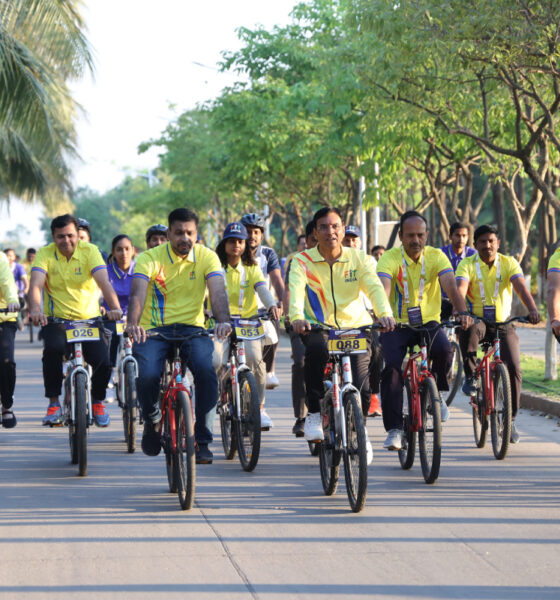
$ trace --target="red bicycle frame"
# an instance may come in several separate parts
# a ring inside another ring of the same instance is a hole
[[[413,352],[409,356],[403,374],[403,379],[408,378],[410,382],[411,398],[411,404],[410,427],[411,431],[416,432],[422,428],[421,406],[420,399],[420,388],[424,381],[429,377],[434,378],[428,368],[428,358],[427,345],[422,341],[419,351]],[[420,370],[418,367],[418,359],[420,359]]]
[[[485,353],[476,369],[475,373],[476,379],[482,378],[480,374],[484,371],[483,383],[485,394],[485,414],[490,415],[494,409],[494,386],[492,382],[492,376],[498,364],[502,363],[500,356],[500,342],[497,335],[492,344]],[[470,404],[474,406],[472,398]]]
[[[176,397],[178,392],[182,391],[189,395],[191,394],[184,385],[182,381],[182,363],[178,353],[173,360],[173,369],[171,377],[167,385],[162,401],[162,423],[165,423],[165,417],[169,413],[169,434],[171,438],[171,453],[177,453],[176,434],[176,422],[175,415]],[[162,426],[161,435],[165,432]],[[193,410],[191,402],[191,411]]]

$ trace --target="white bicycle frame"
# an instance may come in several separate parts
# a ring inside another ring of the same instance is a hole
[[[86,387],[88,411],[88,425],[92,425],[92,414],[93,416],[91,397],[91,383],[89,371],[84,364],[83,358],[82,343],[80,342],[69,342],[74,344],[74,357],[66,362],[66,377],[70,377],[70,390],[71,412],[70,416],[72,422],[75,422],[75,378],[78,373],[83,373],[86,378]]]
[[[132,355],[132,343],[131,338],[123,336],[122,334],[119,351],[119,363],[118,367],[119,379],[120,400],[124,407],[125,389],[124,372],[127,364],[132,362],[134,369],[134,377],[138,378],[138,365],[136,360]],[[124,350],[124,356],[122,355]]]

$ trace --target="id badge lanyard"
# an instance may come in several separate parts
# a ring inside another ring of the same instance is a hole
[[[242,315],[242,310],[244,298],[244,289],[246,281],[246,271],[244,265],[240,264],[239,268],[240,276],[239,303],[238,301],[239,309],[239,314]]]
[[[408,281],[408,266],[405,259],[405,253],[401,245],[401,250],[403,262],[403,284],[404,300],[407,307],[411,306],[410,305],[410,301]],[[425,256],[422,252],[422,258],[420,280],[418,291],[418,299],[417,306],[420,306],[423,298],[425,283],[426,275],[425,260]]]
[[[483,307],[487,306],[485,290],[481,270],[479,258],[477,253],[475,262],[481,298]],[[494,293],[492,300],[494,306],[496,304],[499,294],[501,266],[499,255],[496,255],[495,263],[496,269],[496,279]]]

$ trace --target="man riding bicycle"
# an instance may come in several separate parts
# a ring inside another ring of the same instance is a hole
[[[445,291],[459,315],[463,328],[473,322],[467,313],[465,303],[457,289],[451,264],[441,250],[426,245],[428,237],[427,222],[421,214],[415,211],[407,211],[400,217],[399,236],[403,246],[387,250],[378,261],[377,272],[383,284],[397,322],[430,329],[430,357],[432,361],[432,368],[439,390],[448,390],[447,374],[452,362],[452,350],[448,339],[441,330],[434,327],[440,322],[441,300],[441,289]],[[388,435],[383,446],[389,450],[400,450],[402,446],[402,424],[403,388],[402,363],[409,345],[420,342],[420,334],[411,329],[400,329],[382,334],[380,339],[386,364],[381,376],[381,393],[383,420]],[[447,406],[442,402],[442,422],[449,417]]]
[[[212,364],[213,344],[204,327],[204,297],[208,287],[213,314],[216,320],[215,334],[219,338],[225,338],[231,332],[229,306],[222,267],[216,252],[196,243],[198,218],[195,212],[185,208],[177,208],[168,215],[168,242],[143,252],[137,259],[129,301],[127,331],[135,341],[134,349],[139,375],[137,381],[138,399],[144,415],[143,452],[150,456],[158,455],[161,449],[160,436],[161,412],[158,403],[160,381],[165,360],[172,344],[160,338],[146,338],[146,331],[160,332],[169,336],[193,336],[181,344],[181,356],[193,373],[196,395],[196,410],[195,433],[198,463],[212,463],[213,455],[208,446],[212,442],[213,423],[217,399],[217,378]]]
[[[345,231],[340,211],[332,207],[325,207],[316,212],[313,219],[317,246],[296,255],[291,263],[289,279],[290,294],[289,315],[294,332],[302,335],[305,346],[305,380],[308,411],[304,428],[305,439],[309,441],[321,441],[323,437],[319,403],[324,394],[324,370],[329,358],[326,331],[311,328],[312,325],[321,325],[327,328],[353,328],[372,325],[372,318],[365,306],[360,292],[365,293],[372,303],[375,314],[385,329],[390,330],[394,325],[391,309],[375,270],[372,259],[362,251],[342,246]],[[361,392],[362,408],[366,417],[371,397],[368,370],[370,355],[370,340],[368,340],[368,353],[352,355],[353,382]],[[371,443],[367,435],[368,464],[372,457]]]
[[[489,225],[481,225],[474,233],[474,244],[477,254],[462,260],[456,271],[456,277],[460,294],[465,297],[472,313],[493,322],[501,322],[507,320],[510,314],[513,288],[529,312],[529,319],[532,324],[540,321],[540,314],[528,289],[519,263],[513,258],[499,253],[500,241],[497,228]],[[467,396],[476,391],[473,375],[476,368],[476,357],[479,344],[484,341],[492,341],[495,334],[495,327],[479,321],[466,330],[459,333],[459,341],[464,362],[465,380],[462,389]],[[520,362],[519,339],[511,323],[500,330],[500,357],[508,369],[512,394],[512,419],[516,416],[519,407],[522,385],[522,378]],[[513,421],[510,443],[518,443],[519,435]]]

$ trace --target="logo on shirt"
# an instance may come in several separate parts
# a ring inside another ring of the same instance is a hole
[[[357,281],[357,269],[349,269],[351,270],[346,270],[344,273],[344,281],[347,282],[353,282]]]
[[[190,280],[194,280],[196,278],[194,269],[193,271],[190,272]]]
[[[75,272],[74,270],[75,275],[79,276],[82,275],[81,266],[77,266],[76,268],[75,266]]]

